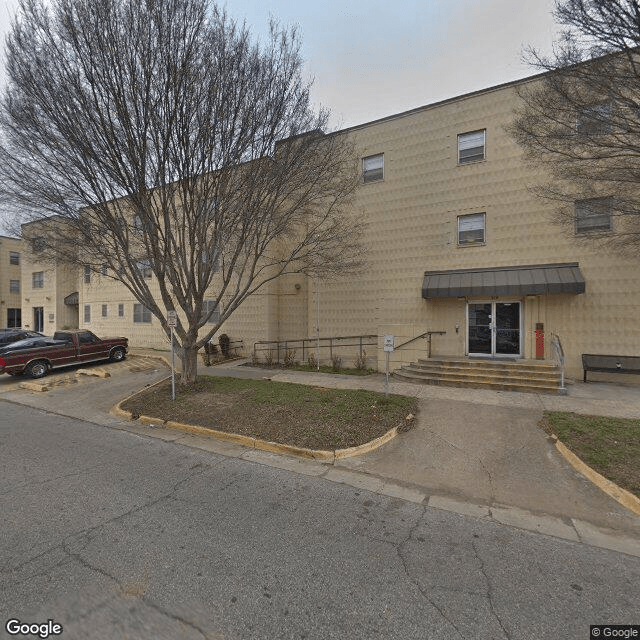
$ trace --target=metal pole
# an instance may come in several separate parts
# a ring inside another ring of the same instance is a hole
[[[174,336],[174,329],[175,328],[171,327],[171,340],[172,362],[172,373],[171,377],[172,381],[172,401],[175,401],[175,359]]]
[[[320,329],[319,325],[320,315],[319,287],[319,278],[316,278],[316,285],[317,315],[316,321],[317,339],[317,369],[319,372],[320,364]]]
[[[386,355],[385,380],[385,395],[388,396],[389,394],[389,353],[388,351],[384,354]]]

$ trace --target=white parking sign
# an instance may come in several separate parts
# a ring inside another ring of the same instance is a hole
[[[395,336],[391,335],[384,335],[384,352],[393,352],[394,348]]]
[[[167,321],[169,328],[173,328],[177,327],[177,315],[175,310],[168,310],[167,313]]]

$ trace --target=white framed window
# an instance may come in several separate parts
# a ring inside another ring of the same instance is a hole
[[[143,260],[136,262],[136,267],[141,276],[142,277],[148,279],[152,278],[152,273],[151,264],[149,260]]]
[[[485,242],[485,235],[486,213],[476,213],[472,214],[458,216],[457,222],[458,230],[458,245],[463,246],[475,244],[481,244]]]
[[[89,305],[84,305],[84,322],[86,323],[90,323],[91,319],[91,306]]]
[[[147,309],[144,305],[137,303],[133,305],[133,323],[152,323],[152,316],[151,311]]]
[[[214,324],[219,322],[220,314],[217,306],[214,300],[203,300],[203,319],[206,318],[209,313],[212,312],[211,316],[205,321],[208,323]]]
[[[38,272],[32,272],[32,288],[36,289],[44,287],[44,271]]]
[[[21,253],[12,251],[10,252],[9,253],[9,263],[12,265],[20,265],[20,254]]]
[[[89,265],[85,265],[84,268],[84,283],[86,284],[90,284],[91,282],[91,268]]]
[[[118,303],[118,317],[124,317],[124,304],[120,303],[119,305]]]
[[[464,133],[458,135],[458,164],[463,164],[481,161],[485,159],[486,129]]]
[[[604,102],[587,106],[579,111],[576,118],[576,132],[581,135],[588,136],[605,134],[611,132],[611,126],[612,106],[610,102]]]
[[[101,314],[103,318],[106,318],[108,313],[108,305],[106,304],[102,304],[101,307]]]
[[[576,234],[585,233],[595,231],[611,231],[612,227],[612,217],[611,213],[613,200],[610,196],[603,198],[595,198],[576,201],[575,206]]]
[[[367,183],[376,181],[380,181],[384,179],[384,154],[377,154],[362,158],[363,183]]]
[[[10,280],[10,285],[9,289],[10,293],[20,293],[20,280]]]

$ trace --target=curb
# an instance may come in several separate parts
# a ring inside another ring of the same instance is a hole
[[[555,446],[557,450],[575,469],[608,495],[622,505],[636,514],[640,516],[640,499],[633,494],[617,485],[600,474],[590,467],[571,451],[553,434],[551,437],[554,441]]]
[[[211,428],[165,420],[144,415],[140,415],[136,420],[142,424],[157,425],[191,433],[208,436],[221,440],[260,450],[293,456],[301,458],[334,463],[336,459],[352,457],[374,450],[396,437],[398,427],[394,427],[384,434],[364,444],[344,449],[330,450],[319,450],[311,449],[267,441],[249,436],[222,431]],[[130,411],[122,409],[121,404],[141,393],[139,391],[123,399],[111,408],[110,412],[112,415],[132,421],[134,416]],[[166,378],[143,389],[145,390],[165,382]]]

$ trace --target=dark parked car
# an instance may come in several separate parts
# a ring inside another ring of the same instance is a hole
[[[0,347],[7,344],[33,337],[44,337],[42,333],[23,329],[11,329],[0,329]]]
[[[0,355],[5,355],[23,349],[29,349],[39,347],[45,347],[65,344],[65,341],[57,340],[53,338],[40,335],[17,340],[8,344],[0,344]]]

